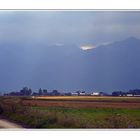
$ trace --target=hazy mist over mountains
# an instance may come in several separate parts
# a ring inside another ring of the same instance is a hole
[[[28,49],[24,46],[20,47],[13,45],[9,48],[9,44],[3,44],[1,48],[0,56],[0,60],[1,70],[0,75],[1,87],[4,89],[16,89],[22,86],[27,85],[36,89],[40,87],[51,89],[57,89],[61,91],[71,91],[80,89],[81,90],[92,91],[92,90],[109,92],[115,90],[124,90],[136,88],[139,88],[140,78],[139,71],[140,73],[140,54],[139,56],[140,48],[140,40],[133,37],[124,40],[112,43],[108,45],[100,46],[96,48],[85,51],[78,49],[74,46],[73,50],[67,48],[59,47],[50,47],[40,48],[36,47]]]
[[[1,31],[0,36],[0,91],[11,91],[20,89],[25,86],[30,87],[34,89],[43,88],[50,90],[56,89],[60,91],[67,91],[84,90],[88,92],[95,91],[101,91],[110,92],[116,90],[127,90],[136,88],[140,88],[140,41],[137,28],[131,28],[138,25],[139,21],[135,19],[139,16],[139,12],[93,12],[54,12],[45,14],[45,11],[39,15],[40,12],[17,12],[0,14],[0,27]],[[101,37],[98,33],[101,33],[100,28],[105,29],[106,35],[103,29]],[[111,23],[113,29],[107,30],[110,26]],[[101,20],[105,20],[103,26]],[[131,22],[134,18],[136,22]],[[105,17],[109,20],[111,21],[106,21]],[[98,26],[98,19],[100,24]],[[104,15],[103,19],[100,18]],[[78,18],[79,18],[79,25],[78,22]],[[130,23],[127,24],[128,20]],[[129,15],[131,15],[130,20]],[[96,31],[96,35],[94,31]]]

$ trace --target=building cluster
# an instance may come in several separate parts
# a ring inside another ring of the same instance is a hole
[[[87,93],[84,91],[68,92],[60,92],[56,90],[54,90],[50,92],[49,93],[47,89],[41,89],[41,88],[37,91],[39,92],[31,92],[33,91],[29,88],[25,87],[24,88],[17,92],[15,92],[5,93],[4,96],[140,96],[140,89],[129,90],[128,92],[119,91],[115,91],[111,93],[113,94],[110,94],[102,92],[97,92]]]
[[[105,96],[109,95],[103,92],[97,92],[87,93],[84,91],[68,92],[60,92],[56,90],[54,90],[50,92],[46,89],[41,89],[41,88],[37,91],[39,92],[32,92],[32,90],[30,88],[24,87],[22,90],[8,93],[5,93],[4,96]]]
[[[135,90],[130,90],[127,92],[120,91],[116,91],[112,92],[112,96],[129,96],[127,97],[136,96],[134,97],[138,96],[139,98],[140,94],[140,89],[133,89]]]

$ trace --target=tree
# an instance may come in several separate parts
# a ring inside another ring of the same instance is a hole
[[[56,96],[59,96],[60,94],[57,90],[53,90],[52,94]]]
[[[32,92],[32,91],[30,87],[28,91],[31,96]]]
[[[41,87],[39,90],[39,95],[42,95],[43,93]]]
[[[29,87],[23,87],[23,89],[19,91],[25,96],[30,96],[32,92],[32,90],[30,89],[27,88]]]
[[[47,90],[45,89],[43,89],[43,94],[46,95],[47,94]]]

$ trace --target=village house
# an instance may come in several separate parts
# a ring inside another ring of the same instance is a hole
[[[78,96],[79,93],[75,92],[72,92],[71,95],[74,96]]]
[[[85,96],[87,94],[85,92],[81,92],[80,91],[79,96]]]
[[[93,96],[101,96],[101,93],[99,92],[94,92],[89,95]]]

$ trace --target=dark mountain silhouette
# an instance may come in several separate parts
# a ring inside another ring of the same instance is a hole
[[[51,47],[44,44],[32,44],[28,43],[20,45],[16,43],[0,43],[0,64],[1,68],[0,73],[0,87],[2,91],[7,90],[19,89],[24,86],[32,87],[33,89],[37,89],[41,87],[46,88],[51,90],[56,89],[63,91],[85,90],[88,91],[103,91],[108,92],[116,90],[125,90],[137,88],[140,88],[140,51],[140,39],[133,37],[131,37],[121,41],[117,41],[107,45],[102,45],[96,48],[90,50],[84,51],[81,50],[72,44],[68,44],[65,46],[53,46]]]
[[[89,73],[95,72],[95,74],[89,76],[90,81],[93,81],[96,79],[95,83],[91,82],[94,86],[100,88],[101,84],[103,89],[107,91],[112,90],[124,90],[132,88],[139,88],[140,77],[139,73],[140,69],[140,54],[139,56],[140,50],[140,40],[133,37],[121,41],[115,42],[105,46],[101,46],[95,49],[91,50],[88,51],[86,55],[88,55],[88,66],[86,67],[90,67]]]

